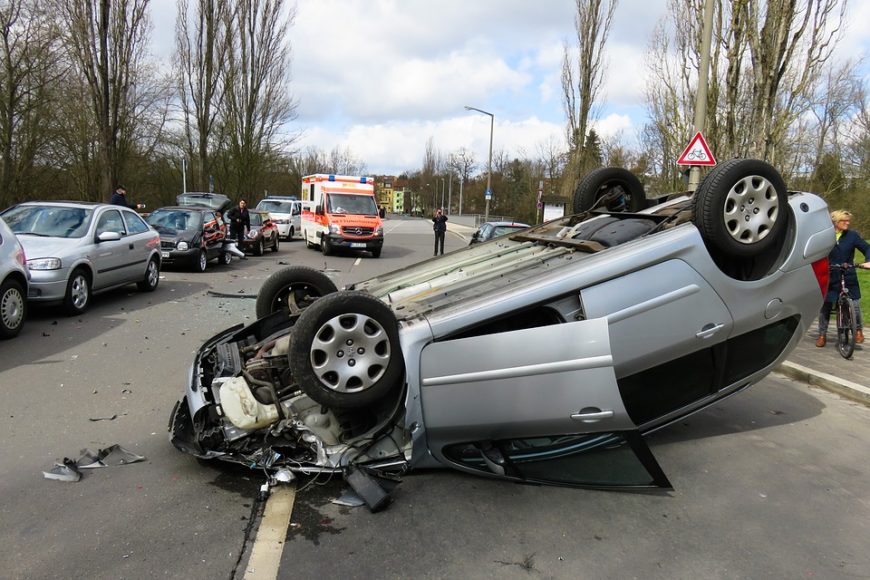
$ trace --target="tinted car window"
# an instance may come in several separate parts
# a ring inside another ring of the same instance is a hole
[[[261,200],[257,206],[257,209],[278,213],[283,213],[290,214],[299,212],[294,212],[294,205],[292,202],[275,200]]]
[[[130,212],[124,212],[123,214],[127,229],[130,234],[136,234],[145,232],[149,230],[148,226],[141,217]]]
[[[182,231],[190,229],[198,229],[201,225],[201,216],[200,212],[178,209],[162,209],[151,213],[147,218],[147,222],[152,226],[159,231]]]
[[[3,219],[15,234],[31,234],[41,236],[73,238],[83,237],[88,230],[93,210],[89,209],[52,206],[33,206],[25,205],[12,208],[3,213]]]

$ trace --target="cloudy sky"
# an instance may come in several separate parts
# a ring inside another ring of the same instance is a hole
[[[489,141],[490,117],[463,110],[466,104],[495,114],[494,148],[511,154],[535,156],[539,144],[551,138],[562,139],[564,123],[559,80],[563,44],[574,36],[574,0],[298,0],[290,40],[293,53],[291,90],[298,103],[298,117],[292,128],[301,132],[299,144],[328,151],[337,146],[348,149],[366,164],[369,174],[396,174],[421,167],[426,142],[430,138],[445,155],[462,147],[472,150],[479,162],[485,163]],[[653,28],[665,14],[666,0],[621,0],[615,14],[607,52],[606,78],[598,124],[600,134],[632,140],[643,121],[644,52]],[[870,55],[870,0],[851,0],[849,23],[841,47],[843,55]],[[155,54],[166,59],[171,55],[175,0],[152,0]]]

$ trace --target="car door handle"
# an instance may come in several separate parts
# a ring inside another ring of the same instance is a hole
[[[132,250],[134,249],[134,244],[132,243],[129,244],[129,249]]]
[[[615,413],[611,410],[602,410],[598,408],[584,408],[578,412],[570,415],[571,420],[580,421],[586,423],[593,423],[603,419],[612,418]]]
[[[722,323],[718,324],[709,323],[702,328],[697,334],[696,332],[696,338],[705,339],[710,337],[726,326]]]

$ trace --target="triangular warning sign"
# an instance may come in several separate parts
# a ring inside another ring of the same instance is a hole
[[[679,158],[677,162],[678,165],[703,166],[715,166],[716,162],[701,132],[697,132]]]

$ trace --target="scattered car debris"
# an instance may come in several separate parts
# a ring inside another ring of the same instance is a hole
[[[249,298],[256,299],[258,295],[254,294],[244,294],[242,290],[237,291],[239,292],[234,294],[215,291],[213,290],[208,290],[205,292],[209,295],[225,298]]]
[[[117,414],[114,414],[110,416],[100,417],[95,417],[89,418],[89,421],[95,422],[102,421],[109,421],[114,420],[117,418]]]
[[[80,451],[80,458],[74,461],[69,458],[64,458],[62,462],[58,463],[49,471],[43,471],[44,478],[61,481],[76,482],[80,480],[82,476],[81,470],[125,465],[145,461],[146,457],[132,452],[117,444],[115,444],[95,452],[87,448]]]

